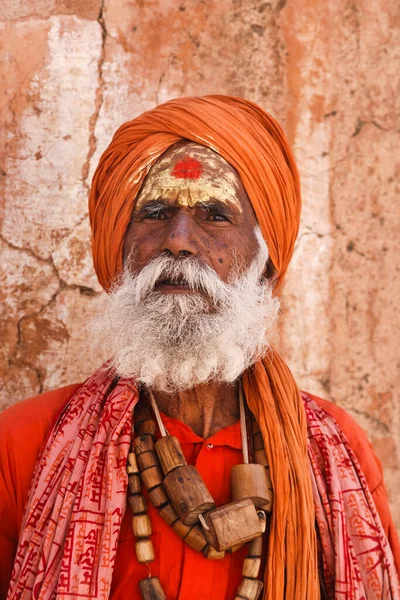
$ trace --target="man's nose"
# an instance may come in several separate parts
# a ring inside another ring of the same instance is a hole
[[[193,222],[193,217],[181,209],[170,220],[163,243],[162,251],[170,253],[176,256],[196,256],[198,253],[198,247],[196,239],[195,225]]]

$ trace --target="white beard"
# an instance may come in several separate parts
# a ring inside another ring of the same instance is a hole
[[[257,230],[260,247],[259,253],[245,273],[234,277],[231,283],[225,284],[212,269],[203,265],[195,258],[178,259],[162,256],[155,259],[134,276],[126,265],[120,281],[110,293],[108,305],[104,313],[93,321],[90,328],[92,337],[101,353],[111,357],[111,366],[120,377],[129,378],[165,393],[172,393],[185,390],[206,382],[232,383],[249,367],[265,355],[269,348],[273,331],[279,312],[279,300],[272,296],[272,287],[268,281],[260,279],[268,257],[265,243]],[[181,276],[195,293],[166,294],[154,291],[155,284],[162,279],[173,279]]]

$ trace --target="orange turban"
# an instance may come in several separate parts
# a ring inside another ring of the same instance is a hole
[[[173,99],[120,126],[101,158],[93,179],[89,207],[93,238],[94,265],[101,285],[107,290],[122,268],[123,241],[131,218],[132,210],[144,179],[155,162],[170,146],[184,138],[211,148],[228,161],[237,171],[244,185],[258,220],[280,283],[288,267],[298,230],[301,205],[299,177],[292,153],[282,130],[273,118],[254,103],[238,98],[222,96]],[[318,600],[319,593],[314,510],[311,483],[308,470],[306,418],[298,388],[287,366],[274,349],[266,357],[243,375],[243,385],[249,407],[255,416],[262,432],[274,491],[274,500],[270,523],[264,593],[264,600]]]
[[[278,283],[282,280],[289,263],[298,231],[301,203],[298,171],[290,148],[281,128],[273,118],[254,103],[238,98],[223,96],[207,96],[175,99],[161,105],[122,125],[117,131],[101,159],[94,175],[89,203],[89,210],[93,236],[93,256],[95,269],[100,283],[105,289],[109,289],[114,278],[121,271],[123,242],[137,196],[145,177],[155,162],[171,145],[184,138],[211,148],[224,158],[237,170],[250,199],[268,247],[271,259],[278,273]]]

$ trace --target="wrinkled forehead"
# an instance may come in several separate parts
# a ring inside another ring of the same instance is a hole
[[[164,153],[153,166],[148,176],[149,179],[159,178],[164,176],[169,177],[173,177],[178,181],[182,180],[190,184],[191,181],[195,181],[207,175],[228,178],[237,187],[240,180],[238,175],[234,168],[221,156],[211,149],[196,143],[184,140],[175,144]]]
[[[226,160],[209,148],[184,140],[174,145],[165,152],[152,167],[144,182],[136,203],[135,211],[139,211],[143,206],[160,200],[167,201],[171,204],[192,207],[218,201],[228,205],[235,206],[237,211],[242,212],[242,207],[241,203],[246,196],[243,185],[237,172]]]

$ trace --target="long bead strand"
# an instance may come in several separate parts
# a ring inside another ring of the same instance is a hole
[[[170,436],[162,423],[161,418],[153,397],[151,403],[157,419],[156,423],[150,410],[147,406],[138,407],[135,413],[135,424],[132,432],[133,442],[127,463],[128,485],[128,501],[133,513],[133,531],[136,538],[136,553],[138,561],[149,565],[155,558],[154,548],[150,538],[152,530],[145,497],[141,493],[141,483],[147,490],[149,499],[165,522],[193,549],[203,553],[206,558],[219,559],[224,557],[226,551],[218,552],[207,540],[203,530],[198,524],[198,517],[204,525],[204,517],[216,506],[202,480],[194,489],[194,498],[190,510],[180,509],[180,504],[184,504],[193,491],[190,486],[176,492],[174,485],[175,477],[170,477],[171,484],[164,487],[168,475],[175,473],[182,481],[182,469],[184,474],[190,468],[190,479],[198,475],[196,469],[187,464],[177,438]],[[254,418],[251,425],[252,435],[249,442],[253,447],[255,464],[249,463],[250,451],[247,444],[247,438],[243,397],[240,389],[241,430],[244,459],[244,465],[237,465],[236,480],[241,482],[235,487],[239,489],[239,496],[250,499],[263,510],[256,510],[263,533],[266,527],[266,518],[265,513],[271,510],[272,490],[261,431]],[[257,579],[260,569],[262,553],[262,535],[250,541],[248,555],[243,564],[242,579],[234,600],[258,600],[264,584]],[[158,577],[152,577],[149,570],[149,577],[139,582],[140,591],[143,600],[167,600]],[[230,504],[212,511],[217,514],[229,509]],[[229,553],[242,547],[244,543],[228,548]],[[154,442],[158,424],[162,437]],[[170,499],[174,495],[178,510],[175,509]],[[232,473],[233,496],[235,485],[235,477]],[[263,465],[263,474],[257,469]],[[266,485],[264,471],[267,475],[267,488]],[[243,485],[243,473],[245,481]]]

